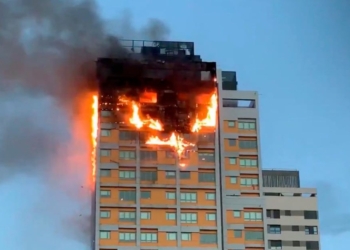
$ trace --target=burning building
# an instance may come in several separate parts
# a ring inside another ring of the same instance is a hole
[[[94,249],[114,249],[123,250],[146,249],[198,249],[203,246],[212,249],[249,249],[250,244],[253,250],[264,249],[262,213],[261,172],[259,165],[257,93],[247,91],[237,91],[236,73],[218,70],[215,62],[204,62],[194,51],[194,42],[136,41],[120,41],[129,52],[118,58],[98,58],[97,63],[97,78],[99,85],[99,93],[94,98],[94,109],[96,113],[93,118],[94,127],[92,137],[97,154],[93,154],[93,169],[95,177],[95,222]],[[251,238],[242,236],[242,231]]]

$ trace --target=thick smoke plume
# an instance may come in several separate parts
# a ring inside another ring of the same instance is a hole
[[[89,147],[91,92],[96,90],[94,61],[99,57],[108,56],[117,56],[125,53],[116,36],[108,32],[112,30],[122,37],[160,40],[165,39],[169,32],[168,28],[161,22],[155,19],[139,30],[132,27],[129,14],[107,23],[99,16],[95,2],[87,0],[0,0],[0,134],[0,196],[6,205],[0,208],[2,224],[0,231],[7,233],[0,236],[1,247],[8,249],[73,249],[78,250],[87,249],[91,243],[89,237],[90,191],[86,181],[90,174]],[[117,24],[115,28],[108,26],[112,23]],[[10,198],[5,194],[14,192]],[[16,239],[9,237],[16,234]]]

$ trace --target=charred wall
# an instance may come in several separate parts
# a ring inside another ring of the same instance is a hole
[[[216,62],[203,62],[199,56],[194,54],[194,44],[190,42],[166,42],[156,41],[152,42],[146,41],[141,42],[141,45],[137,46],[135,41],[130,41],[128,49],[130,53],[118,58],[99,58],[97,61],[97,79],[99,84],[100,98],[100,110],[112,111],[117,118],[116,122],[121,123],[128,112],[128,105],[124,105],[123,98],[133,101],[139,104],[142,115],[146,117],[148,116],[161,121],[164,126],[164,132],[175,131],[181,133],[190,133],[190,124],[201,112],[203,103],[212,93],[216,91]]]

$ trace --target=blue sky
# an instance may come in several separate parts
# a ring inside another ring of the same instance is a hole
[[[141,1],[119,0],[99,0],[101,12],[105,18],[111,18],[127,10],[131,12],[135,27],[141,27],[150,18],[157,18],[165,22],[171,30],[170,40],[195,41],[197,53],[207,60],[217,61],[220,69],[237,71],[240,90],[257,90],[260,94],[260,114],[263,168],[278,168],[297,169],[301,171],[302,185],[309,187],[317,186],[319,193],[319,201],[323,250],[337,249],[348,245],[347,240],[350,236],[350,213],[349,207],[350,193],[346,192],[350,185],[348,178],[350,171],[347,164],[348,158],[350,134],[346,125],[350,123],[350,101],[347,97],[350,93],[350,2],[346,0],[329,1],[323,0],[287,0],[283,1],[241,0],[186,0],[171,1],[145,0]]]

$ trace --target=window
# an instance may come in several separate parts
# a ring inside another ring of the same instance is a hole
[[[260,212],[244,212],[244,220],[247,221],[261,221],[262,219],[262,213]]]
[[[197,213],[181,213],[181,223],[197,223]]]
[[[151,212],[141,212],[140,217],[140,219],[146,220],[151,219]]]
[[[190,177],[191,173],[188,171],[180,171],[180,179],[190,179]]]
[[[248,240],[263,240],[264,236],[263,238],[263,232],[261,231],[262,232],[256,231],[246,231],[245,234],[245,239]]]
[[[125,201],[135,201],[136,199],[136,192],[133,190],[121,190],[123,191],[119,191],[119,199]]]
[[[215,221],[216,219],[216,213],[206,213],[206,220],[211,221]]]
[[[241,178],[240,180],[240,184],[243,186],[254,186],[258,185],[258,179],[256,178]]]
[[[257,147],[257,141],[255,140],[240,140],[239,143],[239,147],[242,149],[256,149]]]
[[[124,242],[132,242],[136,240],[136,233],[130,232],[119,232],[119,241]]]
[[[120,151],[119,152],[119,158],[123,160],[134,160],[136,158],[136,154],[135,151],[128,151],[122,150]]]
[[[215,182],[215,172],[213,173],[203,173],[199,172],[198,177],[198,181],[201,182]]]
[[[279,225],[268,225],[268,233],[273,234],[281,234],[281,226]]]
[[[107,117],[112,116],[112,112],[111,111],[103,110],[101,112],[101,116],[103,117]]]
[[[202,134],[198,134],[198,142],[201,143],[214,143],[215,141],[215,133],[200,133]]]
[[[176,171],[166,171],[166,179],[175,179],[176,177]]]
[[[235,122],[233,121],[228,121],[228,127],[233,128],[231,127],[235,127]]]
[[[181,192],[180,197],[181,202],[187,202],[196,203],[197,201],[197,194],[195,193],[182,193]]]
[[[217,234],[215,233],[201,233],[200,236],[200,243],[203,244],[216,244],[217,242]]]
[[[280,210],[267,210],[266,213],[267,218],[274,218],[279,219],[280,217]]]
[[[198,153],[198,159],[199,161],[210,162],[215,162],[215,158],[214,153],[211,153],[207,152],[205,153]]]
[[[166,199],[171,200],[175,200],[176,198],[176,193],[174,192],[166,192]]]
[[[318,215],[317,211],[304,211],[304,218],[307,219],[318,219]]]
[[[300,241],[292,241],[293,248],[294,247],[300,247],[301,243],[300,245]]]
[[[111,195],[111,191],[109,190],[100,190],[100,197],[110,197]]]
[[[157,159],[157,151],[140,151],[140,158],[141,160],[150,161],[156,161]]]
[[[269,240],[268,243],[268,248],[271,249],[282,249],[282,241],[280,240]]]
[[[247,122],[239,121],[238,124],[238,128],[241,130],[255,130],[256,128],[256,122]]]
[[[100,239],[110,239],[110,231],[106,231],[102,230],[104,231],[100,231]]]
[[[215,200],[215,196],[216,197],[215,193],[206,193],[206,200]]]
[[[231,165],[235,165],[237,161],[236,162],[236,158],[231,157],[230,159],[229,157],[229,164]]]
[[[107,129],[101,129],[101,137],[107,137],[111,136],[111,130]]]
[[[134,131],[130,131],[122,130],[120,131],[119,132],[119,139],[123,141],[135,141],[137,137],[137,133]]]
[[[291,227],[292,231],[299,231],[299,226],[295,225],[294,225]]]
[[[100,176],[103,177],[107,177],[111,176],[111,170],[107,169],[101,169],[100,172]]]
[[[140,177],[141,181],[156,181],[157,179],[157,172],[155,171],[141,171],[141,173]]]
[[[237,182],[237,177],[230,177],[230,183],[232,184],[236,184]]]
[[[192,234],[190,233],[181,233],[181,240],[184,241],[191,241],[192,237]]]
[[[103,157],[107,157],[111,155],[111,150],[109,149],[101,149],[100,152],[100,156]]]
[[[305,234],[310,235],[314,235],[318,234],[318,227],[316,226],[305,226]]]
[[[157,242],[157,233],[141,233],[141,242]]]
[[[257,159],[240,159],[240,166],[243,167],[257,167],[258,165]]]
[[[235,146],[236,146],[236,139],[228,139],[228,142],[230,147]]]
[[[120,211],[119,214],[119,220],[122,221],[135,221],[136,215],[136,213],[135,212],[125,211]]]
[[[150,199],[151,197],[151,191],[141,191],[141,199]]]
[[[284,213],[285,211],[285,216],[291,216],[291,210],[285,210]]]
[[[176,213],[170,212],[172,213],[166,213],[166,219],[169,220],[176,220]]]
[[[234,230],[234,238],[242,238],[242,230]]]
[[[172,151],[168,150],[164,152],[166,152],[166,158],[172,159],[175,158],[175,153]]]
[[[306,249],[309,250],[319,250],[319,242],[317,241],[306,241]]]
[[[101,210],[100,213],[100,218],[110,218],[110,211],[108,210]]]
[[[167,240],[176,240],[177,238],[177,233],[175,232],[167,232],[166,236],[167,234]]]
[[[236,210],[234,211],[233,212],[233,216],[236,218],[240,218],[241,216],[241,211]]]
[[[130,171],[120,170],[119,173],[119,178],[122,179],[135,179],[136,175],[135,171]]]

